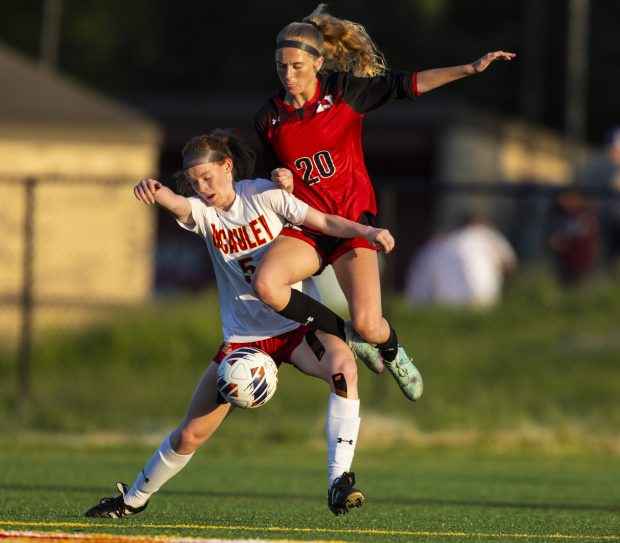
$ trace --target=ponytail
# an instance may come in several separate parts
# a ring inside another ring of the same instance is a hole
[[[325,11],[327,5],[321,2],[311,14],[304,18],[301,23],[295,22],[288,25],[279,33],[276,39],[277,43],[289,40],[298,41],[310,46],[318,51],[324,56],[325,60],[321,72],[350,72],[357,77],[372,77],[385,74],[387,67],[385,59],[383,55],[362,25],[348,20],[336,18]]]

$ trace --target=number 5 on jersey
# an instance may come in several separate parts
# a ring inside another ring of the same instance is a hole
[[[251,257],[246,257],[238,259],[237,262],[241,269],[244,274],[244,278],[247,283],[252,283],[252,275],[257,267],[252,264],[253,257],[249,256]]]

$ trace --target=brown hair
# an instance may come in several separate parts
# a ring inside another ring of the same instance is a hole
[[[234,181],[253,178],[256,155],[250,146],[240,138],[236,132],[231,129],[221,129],[217,128],[207,134],[194,137],[186,143],[181,152],[183,158],[193,153],[208,153],[214,155],[212,162],[221,163],[227,158],[231,159],[233,163],[232,173]],[[195,194],[189,182],[185,176],[184,171],[180,170],[173,175],[177,193],[187,197]]]
[[[323,54],[325,60],[321,72],[351,72],[354,76],[365,77],[370,77],[384,74],[387,68],[385,59],[362,25],[348,20],[336,18],[325,11],[326,4],[320,3],[314,11],[300,22],[291,23],[281,30],[277,37],[276,42],[287,40],[299,41],[310,45]]]

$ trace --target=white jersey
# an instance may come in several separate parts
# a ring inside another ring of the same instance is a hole
[[[180,226],[197,234],[204,238],[215,270],[224,338],[227,342],[243,343],[274,337],[297,328],[299,323],[284,318],[257,298],[251,284],[252,274],[269,245],[278,235],[286,222],[298,225],[304,222],[309,206],[276,186],[270,181],[262,179],[235,182],[236,198],[228,212],[208,205],[198,196],[188,198],[192,208],[192,216],[196,224],[189,226],[177,221]],[[311,278],[292,286],[297,289],[318,299],[318,292]]]

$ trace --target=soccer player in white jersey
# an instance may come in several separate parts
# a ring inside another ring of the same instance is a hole
[[[394,247],[394,240],[387,230],[359,224],[337,216],[323,214],[265,179],[248,179],[253,170],[254,154],[246,144],[227,131],[217,130],[207,135],[192,138],[183,149],[183,170],[176,193],[156,180],[144,179],[134,187],[135,198],[146,204],[157,204],[172,213],[180,226],[204,238],[215,269],[224,337],[224,342],[195,389],[184,420],[162,443],[146,464],[131,487],[118,482],[119,496],[103,499],[84,514],[89,517],[117,518],[141,512],[145,509],[152,494],[186,465],[198,447],[209,439],[232,408],[219,395],[216,382],[218,365],[229,352],[243,346],[255,346],[268,353],[277,363],[290,362],[304,373],[325,380],[330,388],[326,424],[328,455],[328,508],[337,515],[348,512],[350,508],[362,505],[365,496],[356,488],[354,473],[350,472],[360,423],[356,364],[352,352],[341,339],[286,319],[258,300],[251,286],[252,272],[269,245],[279,234],[285,223],[305,226],[339,238],[364,238],[388,252]],[[294,286],[313,296],[318,296],[311,279]]]

